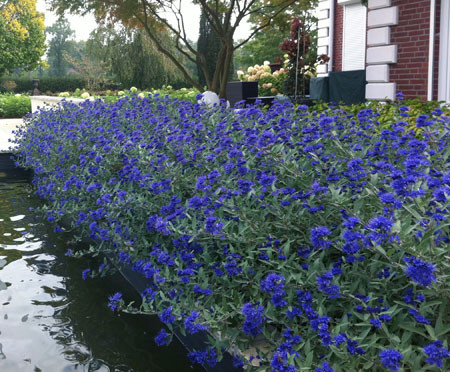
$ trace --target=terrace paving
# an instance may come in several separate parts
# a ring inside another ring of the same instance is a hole
[[[9,142],[8,143],[8,139],[13,138],[13,133],[12,133],[18,126],[22,124],[22,119],[0,119],[0,152],[8,152],[10,151],[10,147],[14,147],[16,146]]]

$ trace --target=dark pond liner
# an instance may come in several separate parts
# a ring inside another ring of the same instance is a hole
[[[0,182],[8,183],[31,182],[33,175],[33,171],[24,169],[16,166],[14,160],[14,154],[10,153],[0,153]],[[152,283],[141,274],[132,270],[130,266],[116,267],[122,276],[132,288],[133,295],[140,294]],[[184,335],[178,331],[174,331],[175,336],[187,351],[191,352],[195,350],[204,350],[207,345],[208,333],[202,332],[192,335]],[[213,367],[202,366],[208,372],[242,372],[242,368],[237,368],[233,366],[233,357],[228,353],[224,353],[222,360]],[[71,224],[69,220],[61,221],[63,225],[70,226]],[[93,244],[91,239],[84,239],[87,244]],[[158,318],[155,317],[155,321],[160,322]]]
[[[34,173],[30,170],[28,170],[21,168],[16,167],[13,159],[14,157],[14,153],[0,152],[0,182],[5,183],[17,183],[30,182]]]
[[[208,336],[206,332],[202,332],[192,335],[184,335],[178,331],[174,331],[175,335],[184,347],[190,352],[196,350],[204,350],[207,345],[206,342]],[[134,271],[129,267],[123,267],[119,269],[121,274],[135,290],[141,293],[150,285],[149,280],[140,274]],[[233,357],[228,353],[223,353],[223,359],[213,367],[204,366],[205,370],[209,372],[242,372],[242,368],[237,368],[233,366]]]

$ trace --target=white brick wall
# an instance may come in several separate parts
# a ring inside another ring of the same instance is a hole
[[[368,10],[367,53],[366,79],[368,83],[366,86],[366,99],[371,100],[379,100],[394,99],[396,92],[396,84],[389,81],[389,64],[397,63],[397,45],[390,45],[391,41],[391,33],[390,26],[398,25],[399,14],[399,10],[397,6],[392,6],[392,0],[368,0]]]
[[[371,28],[387,26],[394,25],[398,24],[398,6],[383,8],[371,11],[368,14],[368,27]]]
[[[318,30],[318,37],[320,38],[324,37],[328,37],[329,35],[329,29],[327,26],[326,28],[322,28]]]
[[[390,7],[391,5],[391,0],[369,0],[368,3],[368,8],[369,10],[381,8]]]
[[[366,85],[366,99],[373,100],[385,100],[387,99],[394,100],[396,92],[396,83],[370,83]]]
[[[321,9],[323,10],[319,10],[318,18],[319,20],[328,19],[329,17],[329,9]]]
[[[328,46],[330,42],[330,38],[328,37],[320,37],[322,38],[318,38],[318,44],[316,44],[320,47],[321,46]]]
[[[348,5],[352,4],[361,3],[361,0],[337,0],[337,3],[340,5]]]
[[[317,8],[318,26],[318,54],[329,54],[330,38],[330,28],[333,23],[330,17],[331,1],[335,0],[319,0]],[[318,65],[317,72],[319,77],[328,75],[328,64]]]
[[[387,45],[389,46],[371,47],[367,48],[367,62],[369,65],[376,64],[382,64],[397,63],[397,45]]]
[[[319,76],[322,75],[326,75],[328,72],[328,64],[319,64],[317,67],[317,72]]]
[[[367,66],[366,71],[366,80],[370,83],[385,83],[389,82],[389,65],[385,64],[381,65],[375,65]]]
[[[367,42],[368,46],[377,46],[386,45],[390,44],[390,27],[383,27],[379,28],[369,29],[367,33]]]
[[[330,25],[330,19],[322,19],[324,20],[319,20],[318,23],[318,29],[328,27],[329,29]]]
[[[323,54],[328,55],[328,47],[329,49],[328,45],[324,45],[326,46],[319,46],[317,49],[317,53],[318,55],[322,55]]]

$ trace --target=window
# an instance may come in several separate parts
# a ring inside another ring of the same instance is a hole
[[[358,70],[365,69],[366,41],[366,7],[358,3],[347,5],[344,6],[343,46],[342,67],[343,71]]]

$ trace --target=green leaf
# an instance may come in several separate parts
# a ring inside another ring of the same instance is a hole
[[[413,333],[418,334],[426,338],[428,338],[428,337],[425,333],[414,326],[410,324],[408,324],[402,323],[404,324],[399,324],[399,327],[403,329],[407,330]]]

